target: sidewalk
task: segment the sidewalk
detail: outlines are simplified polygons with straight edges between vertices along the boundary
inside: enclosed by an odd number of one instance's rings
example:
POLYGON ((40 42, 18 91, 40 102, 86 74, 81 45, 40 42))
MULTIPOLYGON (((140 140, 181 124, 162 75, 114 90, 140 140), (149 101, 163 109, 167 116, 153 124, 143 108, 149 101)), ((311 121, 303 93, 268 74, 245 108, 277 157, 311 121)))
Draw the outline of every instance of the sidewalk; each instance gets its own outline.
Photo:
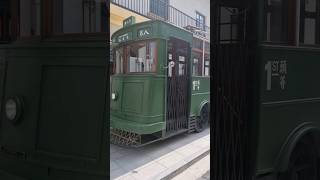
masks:
POLYGON ((179 168, 193 160, 195 158, 209 151, 210 145, 210 131, 209 128, 200 133, 183 134, 175 137, 139 148, 123 148, 114 145, 110 145, 110 178, 119 180, 123 179, 134 180, 161 179, 171 174, 179 168))
POLYGON ((188 168, 184 170, 179 174, 173 178, 171 179, 174 180, 206 180, 210 179, 210 158, 210 154, 209 154, 188 168))

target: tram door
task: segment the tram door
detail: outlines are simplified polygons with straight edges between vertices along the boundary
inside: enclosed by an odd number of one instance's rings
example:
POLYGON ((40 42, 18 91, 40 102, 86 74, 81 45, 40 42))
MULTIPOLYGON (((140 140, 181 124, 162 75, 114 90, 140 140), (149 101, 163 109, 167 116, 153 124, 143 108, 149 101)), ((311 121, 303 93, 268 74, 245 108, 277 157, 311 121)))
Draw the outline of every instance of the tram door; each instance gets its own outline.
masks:
POLYGON ((249 169, 255 161, 251 162, 250 145, 250 132, 249 115, 251 107, 250 105, 253 92, 252 84, 255 80, 251 73, 256 69, 252 68, 255 61, 255 54, 256 50, 249 44, 249 40, 254 38, 254 23, 252 9, 247 8, 248 5, 241 1, 236 0, 232 1, 222 1, 221 4, 215 3, 213 12, 214 12, 215 31, 214 36, 214 45, 215 49, 213 65, 214 65, 214 79, 213 83, 214 95, 214 110, 213 132, 215 152, 214 160, 212 164, 213 168, 214 179, 225 180, 233 179, 242 180, 251 179, 249 169))
POLYGON ((178 132, 181 130, 187 129, 188 125, 188 84, 189 80, 188 64, 187 62, 189 58, 189 44, 182 40, 174 38, 170 38, 168 42, 168 52, 167 57, 168 61, 167 84, 167 111, 166 118, 167 116, 166 127, 166 134, 169 135, 172 133, 178 132))

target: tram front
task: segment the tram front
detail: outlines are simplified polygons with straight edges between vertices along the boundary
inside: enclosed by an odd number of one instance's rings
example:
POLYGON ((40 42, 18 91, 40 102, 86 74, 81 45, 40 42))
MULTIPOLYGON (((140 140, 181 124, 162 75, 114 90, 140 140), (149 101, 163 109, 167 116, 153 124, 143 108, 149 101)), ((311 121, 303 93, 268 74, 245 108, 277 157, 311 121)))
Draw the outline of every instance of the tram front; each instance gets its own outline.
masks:
MULTIPOLYGON (((175 119, 175 127, 174 132, 180 132, 180 130, 187 130, 188 122, 188 90, 187 86, 189 81, 187 77, 187 63, 190 56, 188 49, 190 48, 190 44, 186 43, 179 43, 179 47, 175 47, 170 38, 184 39, 191 43, 193 36, 189 33, 171 25, 160 21, 149 21, 141 23, 128 25, 124 23, 125 27, 112 34, 112 43, 116 44, 113 48, 112 52, 113 58, 113 70, 111 80, 110 99, 111 97, 110 111, 111 143, 127 146, 141 146, 168 136, 168 132, 166 126, 169 122, 167 117, 170 108, 167 103, 170 101, 168 97, 175 97, 174 102, 180 99, 186 102, 180 101, 180 106, 174 108, 179 118, 175 119), (177 75, 176 81, 171 84, 179 84, 173 89, 183 89, 177 94, 173 95, 167 86, 170 84, 167 77, 177 75), (171 54, 172 59, 180 59, 180 61, 175 62, 167 60, 167 53, 174 48, 178 50, 171 54), (177 63, 175 66, 180 68, 173 69, 173 63, 177 63), (180 83, 175 82, 180 81, 180 83)), ((131 17, 126 20, 130 20, 131 17)))

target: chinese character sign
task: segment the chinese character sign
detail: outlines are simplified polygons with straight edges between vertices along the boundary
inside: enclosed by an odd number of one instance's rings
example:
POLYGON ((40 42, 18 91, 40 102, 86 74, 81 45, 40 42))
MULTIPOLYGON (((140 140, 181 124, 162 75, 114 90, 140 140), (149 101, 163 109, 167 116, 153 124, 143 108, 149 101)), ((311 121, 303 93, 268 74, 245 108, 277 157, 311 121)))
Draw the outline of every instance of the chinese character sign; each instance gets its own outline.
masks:
POLYGON ((193 81, 192 85, 193 83, 193 90, 200 90, 200 82, 198 79, 197 81, 193 81))
POLYGON ((267 83, 266 88, 268 91, 272 89, 272 80, 276 79, 279 83, 279 85, 281 90, 285 90, 287 82, 286 83, 287 67, 287 61, 285 60, 276 60, 272 61, 268 61, 265 66, 265 70, 267 74, 267 83))

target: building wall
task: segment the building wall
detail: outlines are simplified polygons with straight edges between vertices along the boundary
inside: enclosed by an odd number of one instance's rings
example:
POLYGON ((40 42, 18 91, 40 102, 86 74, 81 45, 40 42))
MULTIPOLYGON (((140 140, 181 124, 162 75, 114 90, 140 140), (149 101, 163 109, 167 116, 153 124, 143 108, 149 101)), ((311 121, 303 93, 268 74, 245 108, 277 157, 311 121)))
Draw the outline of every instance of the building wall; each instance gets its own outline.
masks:
POLYGON ((131 11, 120 7, 111 3, 110 6, 110 38, 113 33, 122 27, 123 20, 131 16, 135 16, 136 20, 136 23, 151 20, 143 16, 137 14, 131 11))
POLYGON ((210 27, 210 0, 169 0, 169 4, 181 11, 194 18, 195 20, 196 16, 196 11, 197 11, 203 15, 205 16, 205 21, 206 25, 210 27))
MULTIPOLYGON (((175 8, 179 10, 193 18, 196 19, 196 11, 205 16, 205 21, 206 25, 210 27, 210 0, 169 0, 169 4, 175 8)), ((122 8, 112 3, 111 2, 110 9, 110 34, 111 36, 114 32, 122 27, 122 21, 131 15, 136 17, 136 23, 146 21, 151 19, 141 16, 131 11, 124 8, 122 8)), ((138 4, 141 8, 143 3, 144 3, 144 7, 148 8, 144 10, 149 12, 148 4, 151 2, 145 2, 150 0, 133 0, 129 2, 132 2, 137 1, 138 4)), ((134 12, 135 6, 130 6, 134 12)))

